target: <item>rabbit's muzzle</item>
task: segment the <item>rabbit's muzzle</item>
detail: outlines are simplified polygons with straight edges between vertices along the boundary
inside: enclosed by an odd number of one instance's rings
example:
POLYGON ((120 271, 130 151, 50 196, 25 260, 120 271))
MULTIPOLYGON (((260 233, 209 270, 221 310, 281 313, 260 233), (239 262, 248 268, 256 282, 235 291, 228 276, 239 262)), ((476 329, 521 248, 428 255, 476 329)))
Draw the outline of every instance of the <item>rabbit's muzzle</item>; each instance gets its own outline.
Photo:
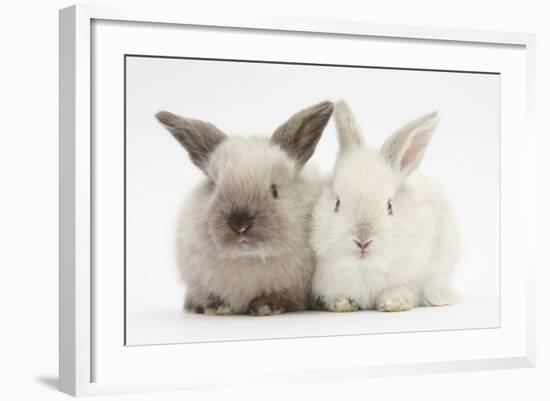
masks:
POLYGON ((247 211, 242 209, 237 209, 232 211, 229 215, 227 219, 227 223, 231 230, 237 234, 241 235, 246 233, 254 223, 254 216, 247 211))

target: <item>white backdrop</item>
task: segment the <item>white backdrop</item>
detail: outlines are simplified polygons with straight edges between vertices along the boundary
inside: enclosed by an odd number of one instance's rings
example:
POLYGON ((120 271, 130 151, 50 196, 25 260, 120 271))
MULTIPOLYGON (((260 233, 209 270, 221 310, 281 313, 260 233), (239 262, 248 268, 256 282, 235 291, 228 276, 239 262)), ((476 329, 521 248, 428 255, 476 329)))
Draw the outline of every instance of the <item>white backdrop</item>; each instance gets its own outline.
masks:
MULTIPOLYGON (((298 110, 323 100, 347 99, 363 126, 366 140, 377 147, 395 130, 408 121, 434 110, 441 112, 442 119, 423 162, 422 171, 444 183, 456 212, 463 238, 463 256, 456 275, 456 286, 471 308, 462 310, 473 319, 465 323, 459 318, 451 328, 498 326, 499 251, 499 76, 486 74, 250 63, 138 57, 127 57, 127 143, 127 274, 127 331, 130 344, 174 342, 187 340, 180 314, 183 290, 175 275, 175 225, 179 206, 203 175, 189 160, 186 152, 154 118, 155 111, 167 110, 190 117, 211 121, 226 133, 246 136, 251 134, 270 135, 277 126, 298 110)), ((330 173, 336 156, 337 144, 334 125, 331 120, 311 161, 325 173, 330 173)), ((363 326, 369 332, 419 329, 409 321, 425 317, 417 313, 401 326, 393 326, 401 317, 377 325, 371 320, 363 326)), ((217 329, 210 324, 208 330, 217 329)))
MULTIPOLYGON (((57 99, 57 9, 75 3, 71 0, 40 1, 31 0, 24 2, 2 2, 2 15, 7 16, 0 27, 4 56, 0 68, 0 100, 2 107, 2 142, 0 162, 3 193, 0 203, 0 228, 2 278, 0 286, 4 330, 0 330, 0 374, 3 380, 0 395, 9 400, 65 400, 67 396, 57 392, 57 188, 58 184, 57 99)), ((263 2, 249 0, 186 2, 179 0, 157 0, 154 5, 158 7, 168 4, 184 6, 190 11, 200 9, 222 14, 228 9, 238 9, 249 15, 260 14, 347 20, 365 19, 371 22, 514 31, 537 32, 537 56, 537 107, 540 117, 537 121, 539 158, 538 205, 539 257, 537 305, 538 368, 531 369, 385 378, 375 380, 297 384, 296 385, 221 389, 198 393, 135 394, 128 397, 110 396, 101 400, 181 400, 184 396, 190 399, 227 400, 279 400, 291 397, 329 400, 361 396, 394 400, 421 396, 424 400, 440 400, 443 393, 447 400, 484 399, 515 400, 522 398, 533 400, 548 400, 547 378, 550 374, 550 349, 546 339, 550 338, 550 318, 544 305, 550 305, 550 296, 545 284, 550 282, 549 257, 543 242, 550 219, 548 208, 542 206, 550 204, 550 192, 547 185, 550 160, 545 154, 550 145, 550 121, 544 118, 550 99, 550 77, 543 71, 550 71, 550 27, 547 19, 546 2, 539 0, 516 2, 465 0, 459 3, 430 0, 379 2, 358 2, 351 0, 322 3, 315 0, 263 2)), ((95 2, 115 5, 148 2, 132 0, 95 0, 95 2)))

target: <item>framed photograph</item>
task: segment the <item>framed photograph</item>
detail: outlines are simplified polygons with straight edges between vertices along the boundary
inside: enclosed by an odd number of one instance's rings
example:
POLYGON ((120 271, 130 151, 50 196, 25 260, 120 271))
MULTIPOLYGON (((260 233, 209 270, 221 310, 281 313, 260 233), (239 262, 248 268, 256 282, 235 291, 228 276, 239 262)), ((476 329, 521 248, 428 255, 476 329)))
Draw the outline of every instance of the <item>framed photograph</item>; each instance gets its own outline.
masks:
POLYGON ((355 22, 206 16, 146 9, 117 9, 101 6, 75 6, 60 10, 60 389, 73 395, 207 388, 257 383, 306 381, 534 366, 535 135, 531 128, 534 80, 534 36, 528 34, 377 25, 355 22))

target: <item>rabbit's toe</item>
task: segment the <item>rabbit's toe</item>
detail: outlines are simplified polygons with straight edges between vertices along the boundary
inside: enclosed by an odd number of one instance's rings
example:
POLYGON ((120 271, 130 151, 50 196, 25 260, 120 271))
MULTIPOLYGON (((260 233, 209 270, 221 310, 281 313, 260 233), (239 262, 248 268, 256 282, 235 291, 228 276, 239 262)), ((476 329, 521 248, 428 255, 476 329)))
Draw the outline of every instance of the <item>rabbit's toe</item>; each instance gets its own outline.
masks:
POLYGON ((286 310, 282 304, 282 300, 275 294, 270 295, 263 295, 256 298, 252 300, 249 306, 249 313, 256 316, 264 316, 281 314, 285 312, 286 310))
POLYGON ((272 315, 272 310, 270 306, 268 305, 261 305, 261 306, 254 308, 252 308, 251 312, 253 315, 262 316, 272 315))
POLYGON ((377 308, 379 311, 388 312, 395 312, 406 311, 412 309, 413 305, 409 300, 405 298, 396 297, 394 298, 387 298, 383 299, 378 303, 377 308))
POLYGON ((226 305, 210 305, 204 308, 204 314, 209 315, 228 315, 233 313, 233 311, 231 307, 226 305))
POLYGON ((359 306, 354 301, 347 298, 339 298, 331 302, 327 303, 327 309, 334 312, 353 312, 359 310, 359 306))
POLYGON ((278 306, 266 304, 262 304, 264 305, 259 305, 255 306, 250 309, 250 313, 255 316, 263 316, 276 315, 281 314, 285 312, 283 308, 278 306))

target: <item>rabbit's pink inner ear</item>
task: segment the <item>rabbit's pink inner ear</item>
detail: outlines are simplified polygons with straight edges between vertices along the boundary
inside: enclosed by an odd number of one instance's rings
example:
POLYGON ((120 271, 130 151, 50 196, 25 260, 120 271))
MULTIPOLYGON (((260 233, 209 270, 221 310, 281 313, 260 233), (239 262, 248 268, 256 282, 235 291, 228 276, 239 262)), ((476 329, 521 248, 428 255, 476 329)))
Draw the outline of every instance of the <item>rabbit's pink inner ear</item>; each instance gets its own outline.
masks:
POLYGON ((422 132, 415 135, 411 139, 407 148, 401 157, 400 166, 401 171, 410 170, 415 169, 419 164, 424 154, 432 135, 432 130, 427 132, 422 132))
MULTIPOLYGON (((403 155, 407 152, 407 144, 409 133, 400 130, 390 137, 384 144, 381 150, 382 153, 386 159, 392 166, 398 170, 402 170, 405 165, 403 161, 404 159, 403 155)), ((408 156, 411 157, 412 155, 408 156)))
POLYGON ((391 165, 403 174, 408 175, 419 166, 435 128, 440 120, 437 111, 412 121, 401 128, 388 139, 381 148, 381 152, 391 165))

